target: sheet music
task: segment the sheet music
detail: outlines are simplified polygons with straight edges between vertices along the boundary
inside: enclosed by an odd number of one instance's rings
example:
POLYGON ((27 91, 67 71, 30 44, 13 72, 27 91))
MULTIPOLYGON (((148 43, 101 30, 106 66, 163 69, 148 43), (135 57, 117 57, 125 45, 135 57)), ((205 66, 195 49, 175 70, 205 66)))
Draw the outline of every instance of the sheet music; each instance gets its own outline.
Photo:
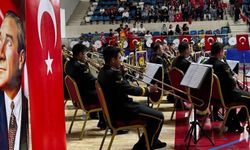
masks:
POLYGON ((248 74, 247 72, 246 77, 250 77, 250 71, 248 71, 248 74))
POLYGON ((96 78, 98 77, 98 73, 95 67, 90 64, 89 65, 89 69, 91 74, 96 78))
POLYGON ((201 84, 202 80, 204 77, 208 69, 208 67, 213 67, 210 65, 202 64, 192 63, 189 67, 182 80, 180 84, 188 87, 195 88, 199 88, 199 87, 201 84))
POLYGON ((160 64, 158 64, 146 62, 147 66, 146 64, 147 68, 146 66, 146 70, 145 74, 149 77, 143 76, 143 81, 148 84, 150 84, 152 80, 151 78, 153 78, 159 68, 163 66, 160 64))
POLYGON ((231 70, 235 70, 233 69, 235 68, 238 63, 239 65, 239 61, 231 60, 226 60, 231 70))

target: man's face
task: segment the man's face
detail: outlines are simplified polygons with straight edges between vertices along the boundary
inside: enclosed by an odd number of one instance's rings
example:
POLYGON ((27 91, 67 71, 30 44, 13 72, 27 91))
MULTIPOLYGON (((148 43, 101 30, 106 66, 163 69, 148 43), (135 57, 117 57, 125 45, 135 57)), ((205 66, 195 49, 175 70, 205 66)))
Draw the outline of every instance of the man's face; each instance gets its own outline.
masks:
POLYGON ((112 66, 116 68, 120 68, 121 64, 121 55, 119 52, 118 55, 116 58, 112 58, 112 66))
MULTIPOLYGON (((1 26, 0 31, 0 88, 3 89, 7 87, 11 87, 15 85, 18 79, 20 83, 20 81, 19 76, 20 78, 22 68, 24 63, 24 59, 19 57, 18 50, 18 41, 17 37, 18 29, 16 23, 14 19, 10 17, 6 17, 8 18, 5 18, 1 26)), ((19 53, 24 56, 24 51, 23 50, 19 53)))

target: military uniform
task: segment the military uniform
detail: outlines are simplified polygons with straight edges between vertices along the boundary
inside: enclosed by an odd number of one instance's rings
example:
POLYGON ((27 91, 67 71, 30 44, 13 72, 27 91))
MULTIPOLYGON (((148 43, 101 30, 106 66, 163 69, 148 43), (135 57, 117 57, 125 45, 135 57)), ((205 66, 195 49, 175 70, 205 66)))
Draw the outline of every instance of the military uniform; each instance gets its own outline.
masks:
POLYGON ((66 65, 66 74, 67 74, 74 79, 77 85, 84 104, 94 104, 98 103, 99 105, 99 102, 95 87, 95 83, 96 79, 90 72, 89 67, 85 64, 79 62, 74 58, 72 58, 66 65))
MULTIPOLYGON (((141 96, 150 94, 147 87, 141 87, 131 86, 127 80, 123 76, 120 70, 115 69, 108 65, 104 65, 104 66, 99 73, 98 77, 98 81, 100 84, 104 93, 104 94, 110 114, 111 120, 119 120, 128 121, 136 119, 141 119, 145 120, 147 130, 149 139, 151 146, 158 140, 159 134, 163 125, 164 117, 162 113, 158 111, 148 107, 147 106, 133 101, 133 99, 129 98, 128 95, 141 96)), ((143 137, 139 140, 144 143, 143 137)))
POLYGON ((184 56, 179 56, 175 58, 172 63, 172 67, 175 67, 179 69, 185 74, 189 67, 191 63, 187 60, 186 59, 184 56))
MULTIPOLYGON (((223 97, 225 102, 227 103, 232 102, 240 102, 244 103, 250 110, 250 93, 246 91, 241 90, 236 88, 236 82, 233 78, 233 75, 231 70, 227 63, 224 62, 215 57, 211 57, 204 63, 213 65, 214 72, 218 77, 220 81, 221 88, 223 97)), ((240 116, 241 116, 240 120, 246 118, 239 115, 240 116)))

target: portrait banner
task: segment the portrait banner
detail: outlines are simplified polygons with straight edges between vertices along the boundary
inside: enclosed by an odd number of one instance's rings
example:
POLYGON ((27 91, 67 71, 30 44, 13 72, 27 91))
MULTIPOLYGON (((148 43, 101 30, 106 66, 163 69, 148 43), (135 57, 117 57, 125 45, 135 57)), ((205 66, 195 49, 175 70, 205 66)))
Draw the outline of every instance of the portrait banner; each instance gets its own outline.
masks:
POLYGON ((32 142, 32 149, 37 150, 66 150, 66 144, 64 107, 63 86, 62 59, 61 49, 60 26, 60 7, 59 0, 30 0, 26 2, 26 25, 27 29, 26 33, 27 47, 27 64, 29 83, 30 110, 32 142))
POLYGON ((24 150, 28 149, 29 143, 29 136, 28 104, 28 100, 24 93, 28 91, 24 91, 24 87, 23 72, 25 64, 26 55, 25 36, 25 23, 24 0, 14 0, 8 1, 4 0, 0 0, 0 53, 1 51, 0 60, 0 149, 3 150, 16 149, 20 149, 24 150))

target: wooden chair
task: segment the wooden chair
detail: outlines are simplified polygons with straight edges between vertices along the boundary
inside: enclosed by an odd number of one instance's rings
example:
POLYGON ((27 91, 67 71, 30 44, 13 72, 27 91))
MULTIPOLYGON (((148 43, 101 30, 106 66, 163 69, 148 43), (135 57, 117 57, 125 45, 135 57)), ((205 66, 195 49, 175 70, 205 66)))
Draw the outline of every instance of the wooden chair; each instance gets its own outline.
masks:
POLYGON ((121 118, 121 120, 111 120, 109 112, 104 95, 104 94, 100 85, 97 80, 96 83, 96 89, 97 93, 100 103, 102 110, 107 126, 104 136, 99 149, 101 150, 103 146, 105 139, 107 135, 107 132, 109 128, 114 131, 113 132, 112 137, 109 144, 108 149, 109 150, 110 150, 112 144, 115 136, 119 130, 132 129, 134 128, 138 130, 138 134, 140 138, 139 128, 142 128, 144 132, 145 139, 147 150, 150 150, 150 148, 147 133, 145 121, 137 119, 129 121, 124 122, 121 118))
POLYGON ((224 130, 226 121, 227 121, 228 117, 229 114, 231 110, 239 108, 242 108, 246 110, 247 116, 246 114, 247 118, 248 126, 250 125, 249 122, 249 117, 248 112, 249 112, 247 107, 242 103, 239 102, 225 103, 222 93, 222 92, 219 79, 217 76, 218 75, 213 74, 214 83, 213 84, 212 98, 214 101, 212 102, 220 105, 218 106, 221 106, 226 111, 224 119, 220 129, 220 134, 222 134, 224 130))
MULTIPOLYGON (((180 69, 179 69, 175 67, 174 66, 171 70, 170 68, 169 74, 170 82, 172 86, 178 89, 188 93, 190 92, 188 87, 187 87, 180 85, 182 78, 183 80, 184 74, 180 69)), ((180 104, 181 103, 183 110, 184 108, 183 100, 181 100, 177 98, 175 98, 174 108, 172 112, 170 120, 171 119, 172 121, 174 113, 176 110, 176 106, 179 100, 180 104)), ((191 103, 191 100, 189 96, 174 90, 175 94, 176 94, 182 97, 187 100, 187 102, 191 103)), ((191 112, 192 109, 189 110, 189 115, 187 116, 190 116, 191 112)))
POLYGON ((65 83, 71 99, 76 109, 70 126, 68 133, 71 133, 71 131, 78 109, 84 110, 82 111, 86 113, 85 121, 82 127, 82 131, 80 137, 80 141, 83 138, 85 126, 86 126, 87 121, 90 117, 90 113, 94 112, 98 112, 101 111, 101 108, 99 104, 88 105, 84 105, 82 101, 82 99, 79 92, 78 87, 76 83, 71 77, 67 75, 65 78, 65 83))

